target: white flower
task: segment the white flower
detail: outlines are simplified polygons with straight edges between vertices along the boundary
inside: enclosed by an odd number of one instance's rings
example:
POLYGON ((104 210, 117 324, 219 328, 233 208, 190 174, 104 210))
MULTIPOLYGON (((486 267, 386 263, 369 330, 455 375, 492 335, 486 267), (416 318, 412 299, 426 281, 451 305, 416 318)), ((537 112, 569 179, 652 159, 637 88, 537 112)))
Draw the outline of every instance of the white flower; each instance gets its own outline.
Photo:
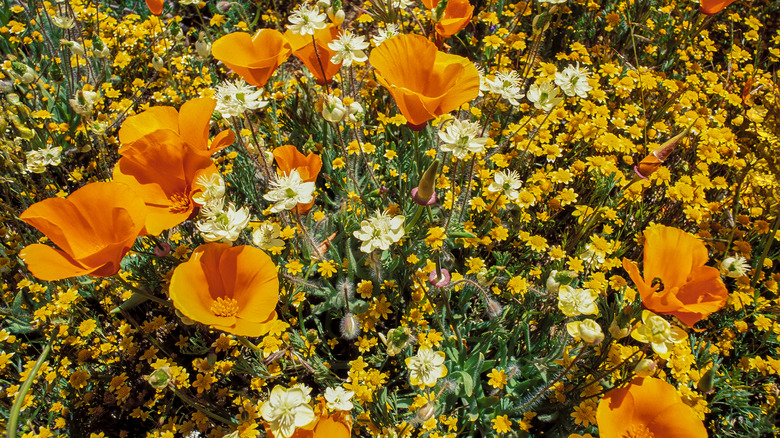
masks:
POLYGON ((562 271, 552 270, 546 282, 546 288, 549 293, 558 293, 560 286, 564 284, 569 284, 573 279, 578 277, 577 273, 573 271, 562 271))
POLYGON ((330 59, 333 64, 343 63, 342 66, 351 66, 353 62, 365 62, 368 58, 363 50, 369 48, 369 43, 365 41, 364 36, 357 36, 349 31, 343 31, 336 40, 329 43, 328 47, 337 53, 330 59))
POLYGON ((516 71, 513 70, 508 72, 499 72, 495 74, 494 79, 485 78, 485 87, 481 86, 481 90, 497 94, 506 99, 513 105, 519 105, 519 99, 522 98, 521 87, 522 83, 522 79, 516 71))
POLYGON ((358 117, 362 118, 363 110, 362 106, 357 102, 352 101, 348 98, 344 100, 351 102, 348 104, 337 97, 332 95, 326 95, 323 104, 322 115, 326 120, 334 123, 338 123, 344 120, 353 123, 357 121, 358 117))
POLYGON ((86 53, 84 47, 78 42, 61 39, 60 43, 68 47, 72 53, 78 56, 86 57, 86 53))
POLYGON ((265 195, 263 198, 276 203, 270 207, 271 212, 276 213, 286 210, 290 210, 296 207, 299 203, 306 204, 312 201, 314 192, 316 187, 314 182, 303 182, 297 170, 293 169, 290 174, 278 178, 278 180, 272 183, 275 188, 265 195))
POLYGON ((52 17, 52 23, 57 27, 63 29, 72 29, 75 25, 75 20, 69 16, 57 14, 52 17))
POLYGON ((371 39, 374 45, 378 47, 380 45, 385 41, 390 38, 399 34, 399 29, 398 25, 391 23, 387 23, 385 28, 381 28, 377 29, 377 35, 371 39))
POLYGON ((591 264, 594 268, 599 266, 605 262, 605 255, 603 252, 597 251, 594 249, 593 245, 589 243, 585 246, 585 250, 578 256, 585 262, 591 264))
POLYGON ((413 3, 412 0, 392 0, 392 7, 396 9, 404 9, 411 5, 413 3))
POLYGON ((61 157, 62 147, 55 147, 53 148, 47 144, 46 149, 42 149, 31 151, 26 153, 26 167, 29 172, 36 173, 43 173, 46 166, 58 166, 61 162, 61 157))
POLYGON ((281 232, 279 224, 265 221, 252 231, 252 238, 253 242, 257 247, 265 250, 269 250, 272 248, 284 247, 285 244, 283 240, 279 239, 281 232))
POLYGON ((745 258, 741 256, 734 257, 728 257, 721 262, 720 269, 721 274, 733 278, 740 278, 748 273, 750 269, 750 266, 745 258))
POLYGON ((193 197, 193 201, 201 205, 207 205, 215 200, 222 199, 225 194, 225 182, 219 173, 215 172, 208 175, 201 175, 195 180, 195 185, 202 190, 199 194, 193 197))
POLYGON ((590 315, 594 315, 598 314, 598 309, 596 302, 599 295, 598 292, 591 289, 576 289, 568 285, 560 285, 558 295, 558 308, 567 316, 573 317, 583 314, 590 315))
POLYGON ((572 337, 579 338, 584 342, 590 344, 597 344, 603 341, 604 337, 604 334, 599 324, 590 319, 584 319, 586 320, 570 322, 566 324, 567 331, 572 337))
POLYGON ((559 96, 559 89, 554 86, 552 82, 547 81, 540 84, 535 83, 530 86, 526 96, 529 101, 533 103, 535 108, 549 112, 558 104, 563 100, 563 96, 559 96))
POLYGON ((643 343, 650 343, 653 350, 663 359, 667 359, 671 356, 673 344, 681 342, 687 338, 687 333, 678 327, 672 325, 667 321, 661 317, 645 309, 642 314, 642 325, 631 332, 631 337, 643 343))
POLYGON ((403 225, 405 217, 401 215, 391 217, 386 211, 381 213, 377 211, 375 216, 360 223, 361 228, 352 234, 363 242, 360 248, 364 253, 371 253, 376 249, 387 250, 391 244, 397 242, 404 236, 405 232, 403 225))
POLYGON ((572 96, 576 95, 582 98, 586 98, 588 92, 592 90, 592 88, 588 82, 588 73, 587 69, 579 69, 579 62, 576 67, 571 65, 567 66, 562 72, 557 72, 555 75, 555 82, 567 96, 572 96))
POLYGON ((263 108, 268 105, 268 102, 261 99, 262 91, 257 89, 241 80, 233 82, 225 82, 217 87, 215 93, 215 98, 217 102, 216 110, 225 118, 242 115, 244 112, 263 108))
POLYGON ((211 50, 212 44, 206 39, 205 35, 201 35, 198 40, 195 44, 196 51, 201 58, 207 58, 211 54, 211 50))
POLYGON ((326 399, 328 408, 335 411, 351 411, 353 408, 353 404, 350 400, 354 395, 354 391, 348 391, 340 386, 335 388, 326 388, 324 395, 325 399, 326 399))
POLYGON ((200 1, 201 0, 178 0, 181 5, 198 5, 200 1))
POLYGON ((410 372, 410 381, 412 385, 433 387, 439 378, 444 378, 447 374, 447 369, 444 364, 445 358, 445 353, 441 351, 435 352, 430 347, 424 346, 419 348, 418 352, 416 356, 407 358, 405 362, 410 372))
POLYGON ((326 27, 326 15, 321 13, 316 6, 312 6, 306 3, 301 3, 293 12, 289 18, 290 24, 286 26, 292 33, 303 35, 313 35, 315 31, 326 27))
POLYGON ((85 91, 79 90, 74 98, 69 100, 70 105, 76 113, 84 117, 88 116, 93 112, 95 103, 96 103, 99 97, 99 93, 92 91, 85 91))
POLYGON ((487 190, 490 192, 501 192, 513 201, 517 201, 519 194, 518 190, 522 184, 519 174, 515 171, 505 170, 507 171, 499 171, 494 174, 494 179, 488 187, 487 190))
POLYGON ((301 388, 293 388, 286 390, 280 386, 275 386, 270 395, 269 400, 264 403, 260 409, 263 419, 267 421, 274 436, 282 438, 290 438, 298 427, 302 427, 307 425, 315 420, 314 412, 312 408, 306 400, 306 395, 301 388))
POLYGON ((483 137, 479 137, 481 129, 480 125, 476 122, 464 121, 453 119, 451 123, 447 123, 445 128, 438 133, 440 139, 444 142, 441 146, 441 150, 447 152, 452 152, 454 156, 461 160, 465 158, 469 152, 478 153, 483 151, 487 142, 487 138, 483 137))
POLYGON ((205 220, 197 223, 197 227, 206 242, 210 242, 221 241, 227 243, 237 240, 242 230, 247 227, 250 219, 249 209, 246 207, 236 210, 234 204, 230 203, 227 210, 212 212, 213 215, 205 220))

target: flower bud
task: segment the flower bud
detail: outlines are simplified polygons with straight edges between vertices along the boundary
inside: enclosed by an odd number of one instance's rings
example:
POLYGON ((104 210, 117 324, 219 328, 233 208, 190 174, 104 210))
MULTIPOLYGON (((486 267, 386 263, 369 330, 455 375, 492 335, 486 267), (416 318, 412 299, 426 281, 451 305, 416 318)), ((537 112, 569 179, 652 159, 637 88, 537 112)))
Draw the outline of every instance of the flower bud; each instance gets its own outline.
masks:
POLYGON ((718 364, 715 364, 702 376, 697 384, 697 389, 701 392, 705 394, 711 394, 714 390, 716 373, 717 373, 718 364))
POLYGON ((417 410, 415 420, 416 422, 423 423, 427 421, 432 418, 435 414, 435 405, 431 402, 429 402, 417 410))
POLYGON ((608 329, 609 333, 611 334, 613 338, 617 339, 621 339, 626 337, 630 335, 631 330, 630 326, 626 327, 622 327, 618 325, 616 320, 613 321, 608 329))
POLYGON ((74 41, 70 41, 62 39, 61 38, 60 43, 68 47, 73 54, 84 57, 86 56, 84 48, 82 45, 74 41))
POLYGON ((163 257, 167 255, 171 252, 171 246, 169 243, 160 241, 155 247, 154 246, 153 253, 158 257, 163 257))
POLYGON ((342 121, 348 113, 348 109, 338 97, 330 95, 327 95, 323 103, 322 116, 328 121, 334 123, 338 123, 342 121))
POLYGON ((568 323, 566 327, 568 332, 572 337, 579 338, 584 342, 588 344, 597 344, 603 341, 604 335, 600 326, 594 321, 590 319, 586 319, 582 321, 576 321, 568 323))
POLYGON ((642 377, 647 377, 651 376, 655 373, 657 366, 656 362, 648 358, 644 358, 638 362, 634 369, 637 376, 642 377))
POLYGON ((328 16, 330 19, 336 26, 340 26, 344 22, 345 18, 345 14, 342 8, 334 11, 335 8, 331 7, 327 9, 328 16))
POLYGON ((210 55, 211 51, 211 43, 205 38, 205 34, 201 33, 198 40, 195 45, 196 51, 200 57, 205 59, 210 55))
POLYGON ((173 374, 169 366, 164 366, 154 371, 147 379, 150 385, 156 389, 163 389, 167 387, 173 377, 173 374))
POLYGON ((227 1, 218 1, 216 7, 217 9, 220 14, 225 14, 230 10, 232 5, 231 2, 227 1))
POLYGON ((359 320, 356 316, 351 313, 347 313, 341 321, 340 326, 340 330, 342 338, 349 340, 353 340, 357 338, 361 331, 361 324, 359 320))
POLYGON ((164 67, 164 61, 159 56, 155 56, 153 59, 152 64, 153 68, 157 71, 161 71, 164 67))
POLYGON ((436 202, 435 183, 436 176, 439 164, 439 160, 437 158, 429 167, 422 176, 416 188, 412 189, 411 194, 415 203, 425 206, 431 205, 436 202))
POLYGON ((665 160, 674 150, 682 139, 686 136, 690 129, 690 127, 679 134, 673 137, 649 154, 636 166, 634 168, 635 173, 640 177, 644 179, 648 179, 650 175, 658 169, 665 160))
POLYGON ((561 271, 553 270, 548 277, 546 284, 546 288, 549 293, 558 293, 559 289, 561 285, 567 285, 571 283, 574 278, 577 278, 578 274, 573 271, 561 271))
POLYGON ((495 318, 500 317, 503 313, 503 307, 498 301, 488 298, 486 305, 486 309, 487 313, 490 318, 495 318))

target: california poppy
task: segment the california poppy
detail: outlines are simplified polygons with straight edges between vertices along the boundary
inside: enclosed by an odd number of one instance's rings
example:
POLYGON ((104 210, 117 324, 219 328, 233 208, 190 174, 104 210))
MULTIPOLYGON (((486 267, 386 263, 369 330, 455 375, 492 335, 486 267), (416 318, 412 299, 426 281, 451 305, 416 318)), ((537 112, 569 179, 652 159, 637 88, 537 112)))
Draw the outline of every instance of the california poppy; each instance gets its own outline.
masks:
POLYGON ((225 130, 216 135, 213 140, 209 143, 209 123, 216 104, 215 99, 203 98, 195 98, 184 103, 178 112, 174 107, 162 106, 152 107, 141 113, 127 118, 123 123, 119 133, 119 140, 123 145, 118 151, 122 155, 133 143, 156 131, 163 130, 171 131, 181 138, 183 142, 197 151, 212 154, 232 144, 236 138, 232 130, 225 130))
POLYGON ((32 205, 21 214, 20 218, 46 235, 60 250, 43 244, 32 244, 23 249, 20 255, 33 275, 42 280, 51 281, 83 275, 104 277, 116 274, 120 268, 120 262, 144 227, 146 212, 143 199, 126 185, 114 182, 95 182, 78 189, 66 198, 50 198, 32 205))
POLYGON ((253 36, 244 32, 235 32, 224 36, 215 41, 212 46, 212 53, 215 58, 221 61, 240 76, 248 83, 259 87, 263 87, 279 66, 286 61, 292 52, 291 46, 282 33, 274 29, 261 29, 253 36))
POLYGON ((170 130, 158 130, 134 142, 131 147, 124 148, 121 156, 114 168, 113 175, 114 180, 128 185, 140 195, 145 202, 147 211, 145 233, 156 235, 179 224, 194 215, 196 205, 193 199, 201 189, 195 182, 202 176, 207 180, 209 175, 218 172, 209 155, 193 149, 177 134, 170 130))
POLYGON ((163 0, 146 0, 146 3, 150 11, 153 14, 158 16, 162 14, 162 13, 164 2, 163 0))
MULTIPOLYGON (((303 182, 314 182, 316 179, 322 167, 322 161, 319 155, 312 153, 304 156, 295 146, 287 145, 274 149, 273 154, 279 169, 283 174, 288 175, 292 169, 297 170, 303 182)), ((313 202, 305 204, 298 204, 298 214, 305 214, 313 207, 313 202)))
POLYGON ((700 11, 705 14, 712 15, 722 10, 737 0, 701 0, 701 4, 700 11))
POLYGON ((606 393, 599 403, 596 416, 600 437, 605 438, 643 437, 694 438, 707 437, 707 431, 693 409, 682 401, 674 386, 662 380, 654 378, 635 378, 625 387, 613 389, 606 393))
POLYGON ((644 265, 644 279, 640 274, 636 263, 625 258, 622 264, 637 287, 643 303, 646 308, 656 313, 674 315, 686 324, 690 326, 723 307, 729 294, 720 277, 719 270, 713 267, 704 266, 709 257, 705 245, 693 235, 676 228, 657 225, 645 230, 644 265))
POLYGON ((196 248, 188 261, 181 264, 175 269, 170 282, 169 295, 176 309, 188 318, 226 332, 241 336, 258 337, 268 332, 270 323, 276 319, 275 308, 278 302, 279 281, 275 265, 267 254, 261 250, 250 246, 232 246, 219 243, 207 243, 196 248))
MULTIPOLYGON (((467 0, 449 0, 443 12, 442 16, 435 25, 435 30, 438 35, 443 38, 447 38, 455 34, 466 27, 471 19, 473 14, 474 6, 467 0)), ((434 9, 438 6, 439 1, 424 0, 423 3, 430 9, 434 9)))
POLYGON ((644 158, 640 162, 634 169, 635 173, 640 177, 647 180, 651 174, 655 172, 675 149, 683 138, 687 135, 690 128, 689 128, 680 133, 668 140, 663 144, 654 150, 644 158))
POLYGON ((303 35, 294 33, 289 30, 284 35, 291 45, 293 53, 306 67, 316 79, 319 84, 323 85, 331 82, 332 78, 337 74, 342 64, 333 64, 330 59, 337 53, 328 47, 329 43, 338 38, 339 30, 337 26, 330 24, 322 29, 316 30, 313 35, 303 35))
POLYGON ((371 52, 369 59, 375 69, 378 82, 387 89, 394 98, 401 112, 407 120, 412 129, 422 129, 427 121, 454 110, 478 96, 480 83, 478 70, 468 59, 438 51, 435 45, 422 36, 405 34, 387 40, 371 52))

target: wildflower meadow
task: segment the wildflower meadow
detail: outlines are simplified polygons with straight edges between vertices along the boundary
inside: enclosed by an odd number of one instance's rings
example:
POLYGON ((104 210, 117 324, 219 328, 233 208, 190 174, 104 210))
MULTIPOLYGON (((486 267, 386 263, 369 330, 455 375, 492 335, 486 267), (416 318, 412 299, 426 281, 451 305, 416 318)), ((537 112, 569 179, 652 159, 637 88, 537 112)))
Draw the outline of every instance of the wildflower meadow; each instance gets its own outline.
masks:
POLYGON ((0 430, 7 438, 332 438, 501 437, 628 438, 778 437, 780 390, 780 1, 764 0, 0 0, 0 277, 0 430))

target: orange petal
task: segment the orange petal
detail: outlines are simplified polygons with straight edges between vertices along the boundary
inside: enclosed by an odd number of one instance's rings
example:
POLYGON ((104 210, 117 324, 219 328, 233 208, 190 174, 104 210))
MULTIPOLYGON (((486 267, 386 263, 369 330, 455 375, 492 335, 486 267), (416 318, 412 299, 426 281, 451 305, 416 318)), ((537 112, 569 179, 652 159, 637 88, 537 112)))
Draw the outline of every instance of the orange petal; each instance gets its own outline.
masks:
POLYGON ((260 249, 248 246, 237 247, 238 251, 234 251, 235 255, 235 270, 232 274, 234 282, 231 286, 233 291, 233 298, 239 302, 239 318, 249 321, 258 322, 267 321, 270 315, 274 310, 278 302, 279 281, 275 265, 268 255, 260 249))
POLYGON ((206 251, 208 244, 197 247, 189 260, 177 266, 171 279, 169 295, 175 306, 180 312, 192 320, 206 324, 226 324, 230 325, 234 323, 235 317, 226 318, 217 316, 211 311, 211 307, 216 297, 225 296, 221 288, 221 282, 215 282, 213 266, 218 266, 219 247, 214 251, 206 251), (202 257, 206 256, 205 263, 202 257), (212 260, 216 257, 216 261, 212 260))
POLYGON ((690 273, 694 268, 704 265, 708 258, 707 250, 703 243, 694 236, 686 232, 676 228, 657 225, 649 228, 645 232, 644 267, 643 265, 644 278, 649 281, 655 278, 660 278, 663 282, 665 288, 678 287, 684 285, 690 273))
POLYGON ((472 17, 474 6, 471 5, 468 0, 450 0, 445 9, 442 19, 435 25, 436 32, 444 38, 450 37, 467 26, 472 17))
POLYGON ((314 438, 349 438, 351 435, 351 431, 349 427, 343 423, 335 420, 333 416, 320 419, 317 423, 314 429, 314 438))
POLYGON ((330 82, 340 68, 342 64, 334 64, 329 60, 336 54, 327 45, 338 37, 339 31, 338 27, 333 25, 329 25, 326 27, 316 31, 312 39, 312 35, 297 35, 288 30, 285 34, 285 38, 290 42, 294 55, 301 60, 310 72, 317 80, 321 84, 330 82), (316 41, 316 51, 314 46, 316 41))
POLYGON ((150 11, 151 12, 155 15, 161 15, 163 8, 164 1, 162 0, 146 0, 146 3, 150 11))
POLYGON ((292 54, 292 46, 279 31, 272 29, 261 29, 253 37, 244 32, 236 32, 222 37, 213 43, 212 53, 215 58, 221 61, 244 79, 247 83, 260 87, 265 85, 276 69, 280 65, 292 54))
POLYGON ((46 281, 52 281, 84 275, 87 275, 99 268, 93 267, 83 267, 64 252, 42 244, 31 244, 26 247, 20 252, 20 256, 27 266, 27 269, 38 279, 46 281))
POLYGON ((720 11, 728 6, 737 0, 701 0, 701 4, 700 11, 708 15, 714 14, 720 11))
POLYGON ((209 124, 213 112, 216 106, 216 100, 209 98, 195 98, 184 103, 180 109, 178 118, 179 134, 184 141, 195 150, 200 152, 204 152, 208 151, 208 142, 209 124))
POLYGON ((685 323, 690 326, 707 316, 721 309, 725 304, 728 297, 728 291, 725 285, 721 280, 719 271, 712 267, 702 266, 694 270, 687 282, 680 290, 677 294, 677 298, 682 302, 683 306, 679 311, 672 313, 685 323))
POLYGON ((656 415, 654 419, 647 424, 647 428, 652 432, 652 436, 668 438, 707 438, 708 434, 702 422, 696 415, 695 411, 683 402, 668 407, 656 415))
MULTIPOLYGON (((179 130, 178 113, 174 108, 166 106, 153 107, 139 114, 129 117, 123 122, 119 132, 119 136, 120 142, 124 145, 128 145, 149 134, 155 131, 163 129, 178 132, 179 130)), ((118 150, 121 155, 125 146, 118 150)))
POLYGON ((217 134, 212 141, 208 151, 213 154, 231 145, 235 142, 235 135, 232 130, 228 129, 229 130, 224 130, 217 134))

